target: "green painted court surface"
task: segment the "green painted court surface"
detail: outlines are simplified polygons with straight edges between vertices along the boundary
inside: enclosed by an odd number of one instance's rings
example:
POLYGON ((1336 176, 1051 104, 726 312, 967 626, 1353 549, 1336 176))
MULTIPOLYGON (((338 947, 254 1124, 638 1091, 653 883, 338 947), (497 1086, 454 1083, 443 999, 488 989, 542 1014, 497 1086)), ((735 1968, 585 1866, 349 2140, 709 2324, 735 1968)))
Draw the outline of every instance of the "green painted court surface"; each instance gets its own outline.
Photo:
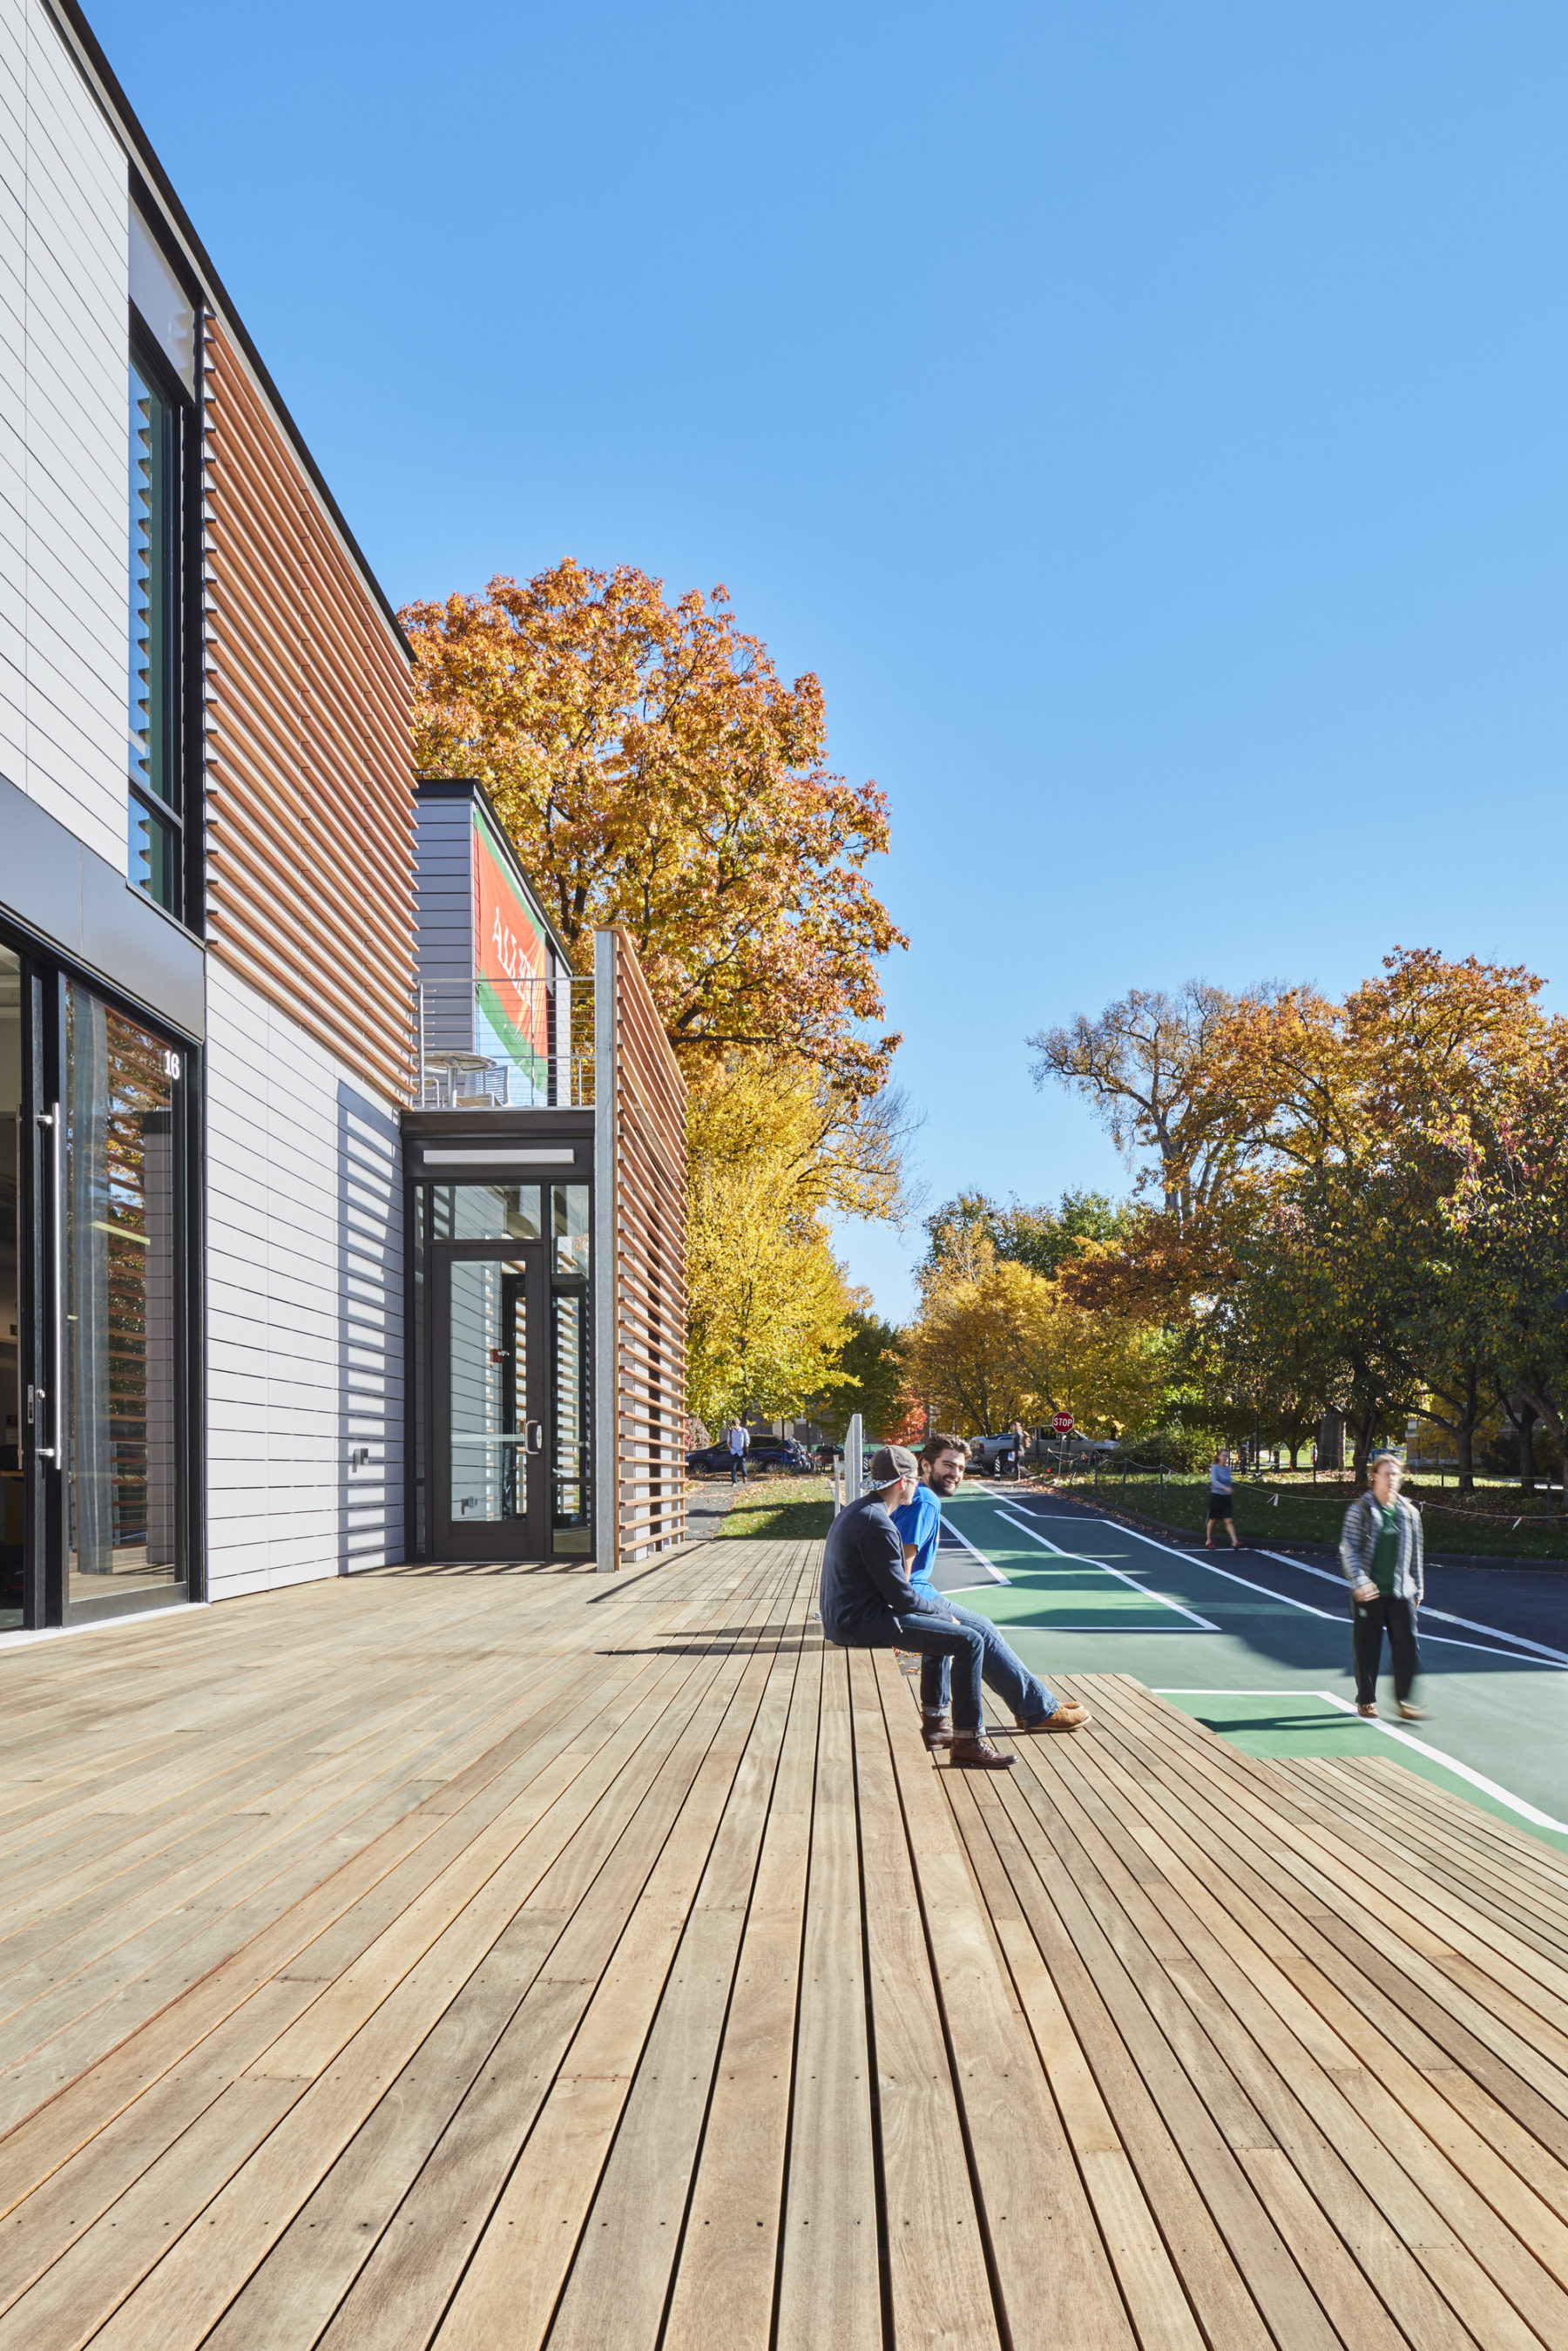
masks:
POLYGON ((1427 1722, 1398 1725, 1387 1672, 1379 1683, 1380 1724, 1355 1716, 1346 1598, 1339 1585, 1261 1552, 1183 1554, 1127 1529, 1037 1498, 1032 1504, 972 1489, 944 1506, 948 1525, 1007 1580, 994 1583, 977 1559, 970 1576, 950 1548, 941 1552, 940 1583, 999 1625, 1026 1664, 1049 1682, 1053 1673, 1129 1673, 1247 1751, 1264 1758, 1382 1754, 1551 1844, 1568 1851, 1568 1668, 1523 1650, 1481 1624, 1441 1623, 1424 1611, 1420 1625, 1427 1722))

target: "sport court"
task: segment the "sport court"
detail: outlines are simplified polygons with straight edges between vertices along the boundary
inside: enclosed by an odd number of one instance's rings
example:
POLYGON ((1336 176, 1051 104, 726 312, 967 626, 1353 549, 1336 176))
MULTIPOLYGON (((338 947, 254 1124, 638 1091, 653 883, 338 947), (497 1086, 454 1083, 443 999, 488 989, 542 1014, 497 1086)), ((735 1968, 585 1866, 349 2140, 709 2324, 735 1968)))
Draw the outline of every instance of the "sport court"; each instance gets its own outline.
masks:
POLYGON ((1053 1675, 1112 1672, 1134 1677, 1248 1752, 1262 1758, 1385 1756, 1568 1851, 1568 1774, 1563 1761, 1568 1719, 1568 1647, 1500 1628, 1479 1616, 1424 1608, 1420 1621, 1427 1722, 1406 1728, 1395 1722, 1391 1680, 1379 1683, 1380 1724, 1356 1717, 1343 1583, 1333 1568, 1258 1550, 1188 1552, 1051 1496, 975 1486, 946 1503, 936 1582, 999 1625, 1028 1666, 1049 1681, 1053 1675))

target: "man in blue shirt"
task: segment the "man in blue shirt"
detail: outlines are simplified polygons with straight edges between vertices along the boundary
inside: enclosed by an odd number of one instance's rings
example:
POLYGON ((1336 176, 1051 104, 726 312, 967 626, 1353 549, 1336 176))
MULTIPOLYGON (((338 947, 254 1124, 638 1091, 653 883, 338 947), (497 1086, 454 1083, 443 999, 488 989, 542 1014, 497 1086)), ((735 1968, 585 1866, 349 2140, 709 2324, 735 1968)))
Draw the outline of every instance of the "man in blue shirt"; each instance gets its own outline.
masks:
MULTIPOLYGON (((939 1542, 942 1497, 951 1497, 960 1487, 968 1457, 962 1439, 947 1433, 929 1436, 917 1457, 922 1480, 911 1499, 891 1510, 892 1521, 902 1541, 904 1560, 913 1591, 936 1593, 932 1579, 939 1542)), ((941 1593, 936 1595, 958 1624, 980 1635, 983 1643, 982 1678, 1011 1707, 1017 1729, 1064 1732, 1079 1729, 1092 1719, 1089 1710, 1078 1702, 1061 1703, 1021 1662, 989 1619, 941 1593)), ((921 1692, 925 1743, 934 1750, 950 1745, 955 1736, 949 1706, 949 1671, 946 1658, 926 1655, 921 1662, 921 1692)))
POLYGON ((983 1639, 969 1625, 958 1623, 951 1604, 930 1585, 911 1585, 889 1510, 913 1500, 918 1480, 915 1457, 901 1446, 879 1447, 870 1466, 873 1489, 849 1501, 832 1522, 825 1544, 820 1587, 820 1611, 826 1637, 839 1646, 913 1649, 932 1664, 956 1667, 953 1711, 956 1727, 947 1734, 953 1763, 994 1771, 1012 1768, 1013 1758, 996 1750, 984 1732, 982 1691, 983 1639))

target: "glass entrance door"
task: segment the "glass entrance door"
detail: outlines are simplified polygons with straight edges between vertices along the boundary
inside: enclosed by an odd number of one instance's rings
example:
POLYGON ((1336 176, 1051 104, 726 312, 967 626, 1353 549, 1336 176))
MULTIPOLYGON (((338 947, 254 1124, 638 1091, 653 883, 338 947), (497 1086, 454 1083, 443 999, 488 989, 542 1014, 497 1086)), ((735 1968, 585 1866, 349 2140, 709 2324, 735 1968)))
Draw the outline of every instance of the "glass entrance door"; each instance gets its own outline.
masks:
POLYGON ((433 1405, 434 1421, 433 1531, 436 1556, 451 1560, 524 1560, 547 1558, 550 1548, 550 1431, 549 1345, 549 1274, 544 1247, 438 1243, 434 1252, 433 1405))

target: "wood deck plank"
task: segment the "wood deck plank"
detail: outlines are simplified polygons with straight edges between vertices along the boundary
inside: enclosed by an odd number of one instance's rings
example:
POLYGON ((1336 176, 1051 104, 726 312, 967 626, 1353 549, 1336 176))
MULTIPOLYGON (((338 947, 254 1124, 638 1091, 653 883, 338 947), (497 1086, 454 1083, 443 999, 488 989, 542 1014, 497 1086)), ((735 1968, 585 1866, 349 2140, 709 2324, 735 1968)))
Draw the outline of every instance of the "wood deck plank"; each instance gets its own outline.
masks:
POLYGON ((828 2340, 848 2351, 879 2351, 883 2341, 876 2183, 873 2150, 871 2064, 867 2046, 858 1834, 853 1795, 853 1750, 845 1652, 829 1646, 823 1653, 817 1761, 800 1984, 789 2150, 781 2225, 776 2339, 779 2351, 812 2351, 828 2340))
POLYGON ((915 1867, 909 1850, 879 1688, 869 1652, 849 1653, 855 1789, 860 1817, 869 1987, 894 2333, 897 2344, 996 2346, 1000 2343, 942 2018, 923 1926, 915 1867))
POLYGON ((823 1650, 820 1637, 802 1649, 737 1966, 670 2306, 664 2351, 703 2351, 716 2339, 737 2351, 766 2351, 770 2338, 793 2069, 794 2040, 817 1754, 823 1650))
POLYGON ((897 1668, 884 1652, 877 1654, 877 1677, 940 2001, 952 2049, 956 2076, 989 2248, 1014 2351, 1040 2351, 1069 2339, 1089 2350, 1131 2351, 1134 2337, 1110 2262, 1031 2043, 995 1957, 994 1939, 963 1854, 956 1824, 927 1753, 897 1668))

